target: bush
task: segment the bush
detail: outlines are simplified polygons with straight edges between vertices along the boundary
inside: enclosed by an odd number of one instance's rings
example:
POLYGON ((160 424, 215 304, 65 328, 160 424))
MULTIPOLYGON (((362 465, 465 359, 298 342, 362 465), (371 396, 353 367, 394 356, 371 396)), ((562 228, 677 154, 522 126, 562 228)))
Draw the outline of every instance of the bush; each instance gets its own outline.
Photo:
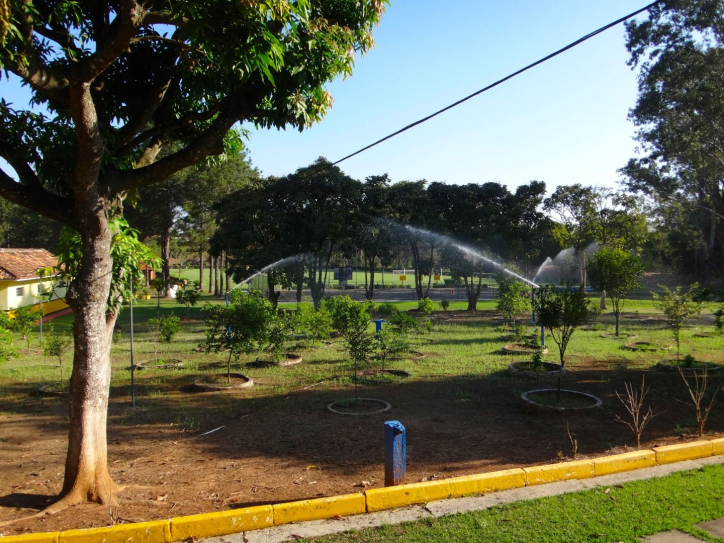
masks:
POLYGON ((443 311, 447 312, 450 306, 450 301, 447 299, 443 299, 440 303, 441 307, 443 310, 443 311))
POLYGON ((154 318, 148 320, 149 323, 158 327, 157 329, 158 339, 164 342, 170 343, 176 335, 177 333, 181 331, 180 318, 173 316, 166 317, 154 318))
POLYGON ((332 330, 332 318, 323 303, 319 309, 315 309, 312 304, 300 304, 297 308, 294 314, 294 326, 298 332, 309 336, 312 340, 313 345, 318 340, 329 338, 332 330))
POLYGON ((507 315, 509 323, 515 326, 518 317, 531 309, 531 291, 529 286, 519 281, 509 281, 501 281, 496 296, 497 300, 497 310, 507 315))
POLYGON ((424 298, 419 300, 417 310, 421 312, 425 313, 429 315, 433 313, 435 306, 434 302, 428 298, 424 298))
POLYGON ((35 321, 39 318, 40 314, 39 310, 32 305, 27 305, 19 307, 13 311, 12 329, 20 333, 23 339, 27 341, 27 347, 30 348, 31 341, 31 337, 30 333, 35 325, 35 321))
POLYGON ((190 307, 195 306, 200 298, 201 294, 198 281, 194 281, 193 283, 187 283, 183 284, 177 289, 176 296, 176 300, 179 304, 184 305, 186 309, 184 317, 188 319, 190 307))

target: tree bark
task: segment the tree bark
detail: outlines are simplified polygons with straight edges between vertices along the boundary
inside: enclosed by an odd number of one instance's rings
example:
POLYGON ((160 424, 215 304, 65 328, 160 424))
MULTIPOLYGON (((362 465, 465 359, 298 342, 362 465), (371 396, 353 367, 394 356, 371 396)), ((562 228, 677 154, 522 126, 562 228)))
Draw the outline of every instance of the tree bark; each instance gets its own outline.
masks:
POLYGON ((213 291, 214 282, 212 276, 212 274, 214 270, 214 266, 213 264, 214 258, 210 253, 209 256, 209 271, 210 275, 209 280, 208 292, 210 295, 213 291))
POLYGON ((222 277, 221 281, 221 285, 220 287, 219 274, 220 267, 219 264, 219 259, 223 257, 219 256, 214 257, 213 261, 214 279, 214 296, 218 297, 222 295, 223 279, 222 277))
POLYGON ((601 292, 600 303, 600 309, 603 310, 607 309, 606 304, 606 291, 604 288, 601 292))
POLYGON ((110 255, 111 235, 104 205, 100 200, 91 203, 92 211, 81 222, 79 230, 83 246, 83 252, 81 272, 70 284, 66 299, 74 313, 74 361, 70 385, 69 416, 69 442, 65 468, 65 477, 61 500, 57 505, 82 501, 92 501, 107 504, 113 503, 114 484, 108 471, 106 428, 111 373, 110 354, 110 334, 116 319, 106 315, 107 297, 110 288, 112 272, 112 259, 110 255))
POLYGON ((229 292, 231 288, 231 276, 228 272, 228 255, 225 251, 222 256, 223 260, 222 265, 223 263, 223 269, 219 272, 224 274, 223 275, 225 279, 225 284, 221 286, 223 286, 223 292, 229 292))
POLYGON ((162 276, 164 283, 164 289, 163 296, 166 300, 171 298, 169 289, 170 285, 170 278, 171 278, 169 257, 170 249, 170 228, 164 230, 161 237, 161 248, 162 270, 162 276))

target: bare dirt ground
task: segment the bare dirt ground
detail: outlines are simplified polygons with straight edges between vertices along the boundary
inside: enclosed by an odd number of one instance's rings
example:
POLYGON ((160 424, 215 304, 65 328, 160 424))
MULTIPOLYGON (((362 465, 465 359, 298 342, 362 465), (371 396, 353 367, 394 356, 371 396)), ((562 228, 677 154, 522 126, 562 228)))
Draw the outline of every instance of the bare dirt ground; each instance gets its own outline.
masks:
MULTIPOLYGON (((502 372, 489 376, 463 376, 364 388, 364 396, 386 399, 394 406, 391 413, 365 417, 346 417, 329 413, 324 406, 336 399, 349 396, 349 391, 313 388, 281 396, 248 398, 244 392, 188 394, 178 391, 145 400, 145 406, 131 411, 126 390, 113 389, 108 433, 110 470, 114 480, 122 486, 117 507, 86 505, 75 506, 51 517, 17 522, 0 530, 6 534, 103 526, 115 523, 141 521, 262 504, 356 492, 383 484, 383 420, 400 419, 408 430, 408 482, 413 482, 557 461, 572 454, 566 424, 579 442, 579 455, 589 457, 621 450, 633 441, 627 429, 613 419, 616 413, 624 414, 613 391, 623 389, 623 381, 640 382, 640 370, 620 369, 572 356, 565 388, 578 388, 602 397, 605 407, 589 414, 554 416, 527 413, 522 406, 519 393, 537 386, 535 382, 516 380, 502 372), (181 402, 198 429, 186 431, 183 419, 168 425, 164 410, 181 402), (204 436, 204 432, 224 425, 220 430, 204 436)), ((22 412, 2 413, 0 421, 0 521, 24 517, 45 507, 61 489, 66 442, 66 422, 64 400, 47 398, 24 405, 22 412)), ((646 372, 653 404, 665 404, 666 412, 654 420, 644 437, 645 447, 687 439, 693 417, 678 375, 646 372)), ((715 436, 724 431, 724 410, 715 408, 708 426, 715 436)), ((425 350, 434 355, 434 344, 425 350)))

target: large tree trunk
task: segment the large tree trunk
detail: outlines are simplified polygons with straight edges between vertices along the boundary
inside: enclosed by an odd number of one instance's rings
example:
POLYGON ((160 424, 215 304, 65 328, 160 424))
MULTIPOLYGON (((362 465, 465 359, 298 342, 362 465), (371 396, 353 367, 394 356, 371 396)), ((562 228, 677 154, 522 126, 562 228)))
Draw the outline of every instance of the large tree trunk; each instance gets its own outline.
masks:
POLYGON ((163 294, 164 298, 169 299, 171 298, 169 289, 170 285, 170 279, 171 277, 169 257, 170 249, 170 228, 163 231, 161 238, 161 248, 162 270, 162 276, 164 283, 164 290, 163 294))
POLYGON ((107 442, 106 438, 107 412, 111 373, 109 336, 115 322, 113 317, 107 319, 106 308, 112 273, 112 260, 110 255, 111 235, 103 203, 99 200, 90 204, 94 209, 82 221, 79 229, 83 246, 82 268, 79 275, 71 282, 66 299, 74 313, 74 361, 70 385, 69 416, 69 441, 62 494, 63 498, 56 506, 87 500, 107 504, 112 503, 114 486, 107 467, 107 442))

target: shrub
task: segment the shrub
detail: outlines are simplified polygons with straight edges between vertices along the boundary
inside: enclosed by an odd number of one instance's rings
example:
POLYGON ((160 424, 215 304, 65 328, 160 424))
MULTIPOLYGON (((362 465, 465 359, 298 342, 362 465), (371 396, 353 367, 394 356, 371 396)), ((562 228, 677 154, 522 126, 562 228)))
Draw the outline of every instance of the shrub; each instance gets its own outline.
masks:
POLYGON ((332 330, 332 319, 330 313, 323 304, 319 309, 315 309, 312 304, 300 304, 297 308, 294 314, 294 326, 298 332, 309 336, 312 340, 313 345, 318 340, 329 338, 332 330))
POLYGON ((31 337, 30 333, 35 325, 35 321, 39 318, 40 314, 39 310, 32 305, 27 305, 19 307, 13 311, 12 329, 20 333, 23 339, 26 340, 28 349, 30 348, 31 341, 31 337))
POLYGON ((170 343, 176 335, 177 333, 181 331, 180 318, 173 316, 166 317, 154 318, 148 320, 150 324, 157 326, 157 335, 159 340, 165 342, 170 343))
POLYGON ((374 336, 375 343, 377 354, 381 361, 381 368, 385 370, 386 360, 393 357, 409 351, 411 347, 406 335, 397 330, 389 329, 383 329, 374 336))
POLYGON ((698 290, 698 283, 694 283, 687 292, 683 292, 680 286, 673 291, 664 286, 660 285, 663 291, 661 295, 653 293, 655 304, 666 316, 672 331, 675 341, 677 349, 677 361, 680 357, 680 333, 684 323, 691 318, 699 315, 701 302, 697 301, 696 295, 698 290))
POLYGON ((450 301, 447 299, 443 299, 440 303, 441 307, 443 310, 443 311, 447 312, 450 306, 450 301))
POLYGON ((718 333, 722 333, 724 330, 724 305, 714 312, 715 321, 714 319, 714 325, 718 333))
POLYGON ((696 361, 694 357, 690 354, 688 354, 682 359, 682 363, 685 367, 690 368, 694 365, 696 361))
POLYGON ((429 315, 433 313, 435 306, 434 302, 428 298, 424 298, 419 300, 417 310, 421 312, 425 313, 429 315))
POLYGON ((51 324, 50 331, 46 336, 43 348, 43 354, 46 356, 52 356, 57 357, 59 366, 60 380, 61 384, 63 381, 63 356, 73 347, 73 338, 68 334, 56 333, 51 324))
POLYGON ((497 310, 507 315, 509 323, 515 326, 517 318, 524 313, 531 310, 531 291, 529 286, 519 281, 505 281, 500 282, 496 296, 497 300, 497 310))
POLYGON ((17 358, 19 355, 15 347, 12 334, 7 328, 0 326, 0 366, 11 358, 17 358))

